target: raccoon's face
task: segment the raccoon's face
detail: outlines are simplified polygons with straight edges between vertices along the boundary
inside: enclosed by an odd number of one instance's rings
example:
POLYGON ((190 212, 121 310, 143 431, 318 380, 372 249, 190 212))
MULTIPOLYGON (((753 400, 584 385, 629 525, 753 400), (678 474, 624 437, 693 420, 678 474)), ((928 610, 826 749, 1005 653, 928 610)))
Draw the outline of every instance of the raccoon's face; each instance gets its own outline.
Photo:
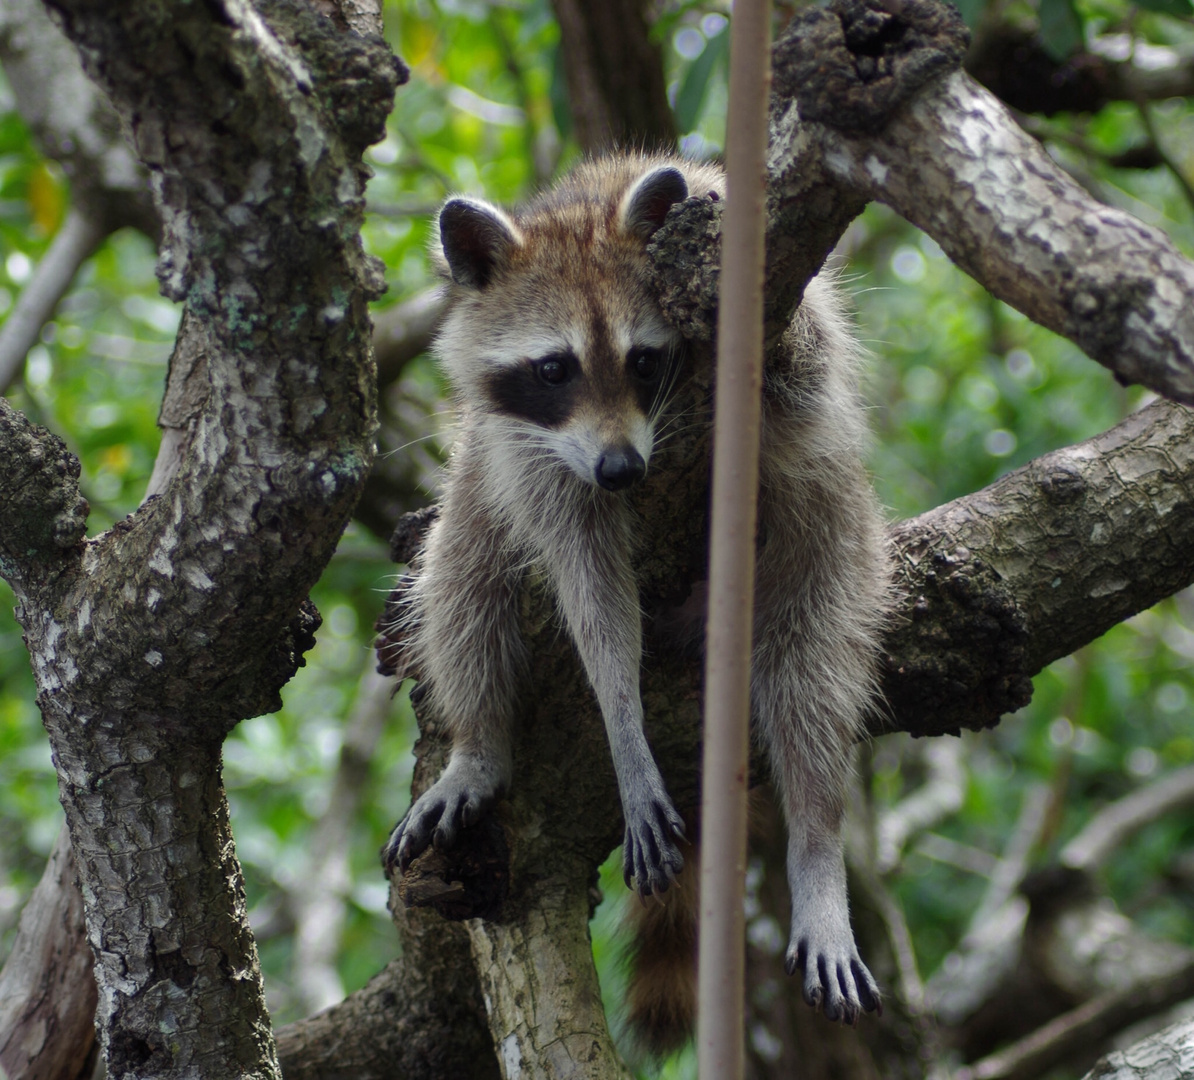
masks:
POLYGON ((659 167, 647 172, 616 201, 575 200, 535 207, 516 221, 486 202, 453 198, 441 210, 440 227, 444 259, 454 282, 461 287, 439 339, 439 351, 458 389, 475 412, 507 425, 528 443, 553 455, 583 481, 613 492, 625 489, 644 477, 654 444, 655 423, 680 366, 681 340, 663 319, 644 282, 645 244, 672 204, 688 195, 685 180, 675 167, 659 167))

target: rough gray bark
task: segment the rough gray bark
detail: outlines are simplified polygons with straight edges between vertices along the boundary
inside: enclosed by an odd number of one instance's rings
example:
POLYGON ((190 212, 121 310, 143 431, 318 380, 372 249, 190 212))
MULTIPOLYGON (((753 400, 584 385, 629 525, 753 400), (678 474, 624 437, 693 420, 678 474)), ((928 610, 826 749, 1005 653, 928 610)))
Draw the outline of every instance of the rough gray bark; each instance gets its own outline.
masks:
POLYGON ((824 148, 826 168, 861 195, 887 203, 934 238, 954 261, 997 296, 1038 323, 1069 338, 1127 383, 1140 383, 1172 399, 1194 404, 1194 269, 1163 233, 1116 209, 1096 202, 1049 159, 1043 148, 1019 129, 999 102, 962 73, 956 73, 938 83, 895 117, 880 139, 863 139, 841 132, 828 133, 824 148))
POLYGON ((232 0, 228 4, 101 11, 84 3, 56 5, 64 26, 128 122, 168 223, 160 268, 166 293, 189 304, 185 340, 205 361, 207 391, 191 441, 165 494, 102 537, 82 542, 85 507, 72 483, 78 469, 53 440, 4 406, 0 413, 0 455, 15 465, 0 477, 0 566, 17 593, 79 871, 100 990, 99 1016, 110 1076, 279 1075, 219 777, 219 742, 237 719, 277 707, 277 693, 309 644, 314 615, 302 602, 334 547, 370 464, 374 414, 367 300, 377 293, 381 276, 359 249, 363 147, 378 138, 400 70, 381 40, 348 35, 308 10, 278 5, 264 13, 232 0))
POLYGON ((1145 1039, 1126 1050, 1110 1054, 1095 1065, 1083 1080, 1191 1080, 1194 1076, 1194 1027, 1186 1023, 1178 1023, 1145 1039))
POLYGON ((989 725, 1029 700, 1031 675, 1194 580, 1182 540, 1194 523, 1194 413, 1182 406, 1157 401, 1100 436, 1042 457, 980 491, 896 526, 892 534, 898 554, 897 583, 909 602, 909 622, 892 635, 884 687, 898 727, 929 735, 989 725))

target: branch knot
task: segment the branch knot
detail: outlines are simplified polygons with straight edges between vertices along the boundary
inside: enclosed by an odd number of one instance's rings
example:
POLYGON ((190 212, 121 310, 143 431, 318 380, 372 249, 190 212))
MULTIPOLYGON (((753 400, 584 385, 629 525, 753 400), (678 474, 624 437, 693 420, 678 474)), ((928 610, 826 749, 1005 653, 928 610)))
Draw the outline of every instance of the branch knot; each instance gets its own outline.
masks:
POLYGON ((926 83, 961 66, 969 41, 969 32, 954 6, 934 0, 834 0, 829 9, 812 8, 799 15, 776 45, 773 56, 775 94, 796 99, 802 119, 818 121, 839 130, 874 134, 883 128, 891 114, 926 83))

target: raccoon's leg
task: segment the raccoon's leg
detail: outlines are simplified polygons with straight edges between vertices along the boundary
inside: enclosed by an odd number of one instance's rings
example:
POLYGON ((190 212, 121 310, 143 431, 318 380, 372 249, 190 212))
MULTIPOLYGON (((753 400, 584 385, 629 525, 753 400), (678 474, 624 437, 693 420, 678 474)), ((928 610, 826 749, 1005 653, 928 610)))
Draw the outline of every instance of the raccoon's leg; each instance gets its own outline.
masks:
POLYGON ((519 578, 510 549, 476 494, 478 479, 461 452, 456 462, 439 516, 428 535, 409 597, 410 638, 416 667, 427 691, 429 707, 442 719, 453 737, 450 759, 441 777, 417 799, 393 832, 381 854, 386 865, 404 870, 430 844, 443 848, 453 844, 460 828, 475 823, 508 787, 512 770, 511 736, 517 683, 525 666, 525 649, 517 622, 516 598, 519 578))
POLYGON ((805 1001, 822 1007, 827 1018, 853 1023, 861 1010, 880 1008, 879 988, 858 955, 850 925, 841 831, 851 749, 873 696, 877 636, 886 596, 886 571, 875 499, 857 461, 821 457, 813 435, 805 428, 798 437, 804 448, 784 466, 785 447, 764 447, 752 692, 759 732, 768 749, 788 830, 787 870, 792 903, 791 928, 786 964, 789 974, 801 969, 805 1001))
POLYGON ((602 496, 599 500, 576 510, 586 518, 555 535, 543 536, 544 564, 550 568, 558 601, 597 698, 606 727, 624 815, 624 876, 643 896, 664 892, 684 864, 676 841, 684 837, 683 822, 668 795, 644 734, 639 679, 642 650, 642 629, 637 587, 630 564, 626 508, 602 496))

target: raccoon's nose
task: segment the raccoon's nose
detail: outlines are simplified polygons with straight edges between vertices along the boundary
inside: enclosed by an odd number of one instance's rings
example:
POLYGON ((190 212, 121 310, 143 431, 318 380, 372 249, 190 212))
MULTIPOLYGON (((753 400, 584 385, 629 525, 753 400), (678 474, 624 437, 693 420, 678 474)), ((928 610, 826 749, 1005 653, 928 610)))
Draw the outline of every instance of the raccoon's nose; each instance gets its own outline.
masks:
POLYGON ((607 490, 614 491, 625 489, 638 481, 645 475, 646 465, 641 455, 631 446, 609 450, 602 455, 596 466, 596 479, 598 484, 607 490))

